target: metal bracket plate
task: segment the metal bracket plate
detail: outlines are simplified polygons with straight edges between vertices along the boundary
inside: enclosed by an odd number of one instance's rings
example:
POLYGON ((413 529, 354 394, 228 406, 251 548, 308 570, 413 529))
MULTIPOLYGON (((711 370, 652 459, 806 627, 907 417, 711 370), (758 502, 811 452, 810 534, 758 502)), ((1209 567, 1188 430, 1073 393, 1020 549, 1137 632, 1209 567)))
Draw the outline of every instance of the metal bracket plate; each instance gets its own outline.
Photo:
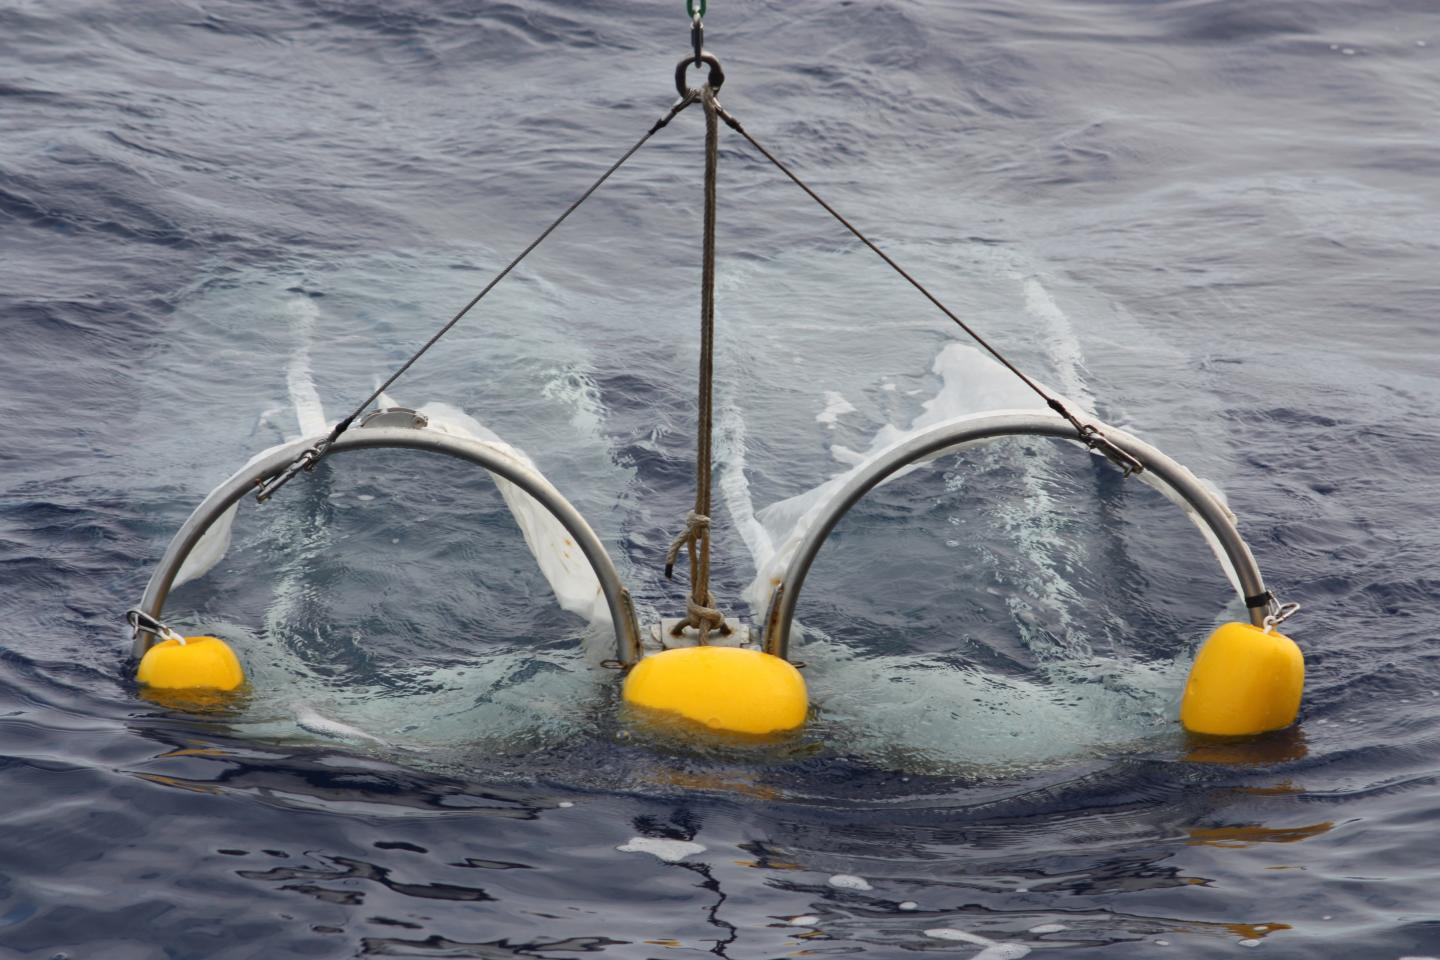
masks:
POLYGON ((363 428, 398 427, 421 429, 428 427, 428 418, 414 410, 402 407, 391 407, 373 411, 367 414, 357 426, 363 428))
MULTIPOLYGON (((675 632, 684 618, 662 618, 658 624, 651 624, 645 632, 644 654, 656 653, 671 649, 698 646, 698 631, 692 627, 688 627, 676 637, 675 632)), ((726 618, 725 622, 731 631, 725 636, 712 632, 706 645, 760 649, 759 633, 749 625, 733 618, 726 618)))

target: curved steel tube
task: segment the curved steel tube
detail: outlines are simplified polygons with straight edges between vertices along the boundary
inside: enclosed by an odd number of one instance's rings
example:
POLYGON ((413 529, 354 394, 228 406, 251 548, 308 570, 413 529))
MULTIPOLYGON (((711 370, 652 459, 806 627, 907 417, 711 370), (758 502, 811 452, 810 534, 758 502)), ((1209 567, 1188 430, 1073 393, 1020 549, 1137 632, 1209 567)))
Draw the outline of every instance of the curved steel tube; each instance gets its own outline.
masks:
MULTIPOLYGON (((868 492, 903 468, 965 444, 1007 436, 1043 436, 1081 443, 1073 426, 1049 413, 1006 411, 958 418, 936 426, 879 454, 876 459, 855 475, 832 497, 823 516, 814 524, 795 553, 781 581, 772 594, 763 635, 764 651, 788 660, 789 638, 799 593, 821 545, 847 511, 868 492)), ((1152 482, 1158 481, 1193 509, 1193 520, 1212 531, 1235 571, 1243 597, 1262 595, 1265 590, 1259 569, 1234 524, 1230 512, 1187 469, 1152 446, 1117 428, 1096 423, 1110 441, 1143 464, 1152 482)), ((1261 626, 1266 612, 1262 607, 1249 610, 1252 623, 1261 626)))
MULTIPOLYGON (((616 636, 618 660, 628 666, 640 659, 640 634, 631 599, 601 541, 579 513, 544 477, 481 442, 423 428, 401 427, 358 427, 340 435, 329 448, 328 455, 358 450, 380 448, 412 449, 448 455, 477 465, 515 484, 547 509, 571 535, 595 571, 606 599, 616 636)), ((262 483, 284 471, 302 452, 324 438, 318 436, 289 443, 241 469, 208 495, 176 533, 149 582, 139 608, 158 620, 175 578, 188 555, 208 529, 223 513, 262 483)), ((153 632, 142 630, 136 633, 133 651, 139 657, 156 641, 153 632)))

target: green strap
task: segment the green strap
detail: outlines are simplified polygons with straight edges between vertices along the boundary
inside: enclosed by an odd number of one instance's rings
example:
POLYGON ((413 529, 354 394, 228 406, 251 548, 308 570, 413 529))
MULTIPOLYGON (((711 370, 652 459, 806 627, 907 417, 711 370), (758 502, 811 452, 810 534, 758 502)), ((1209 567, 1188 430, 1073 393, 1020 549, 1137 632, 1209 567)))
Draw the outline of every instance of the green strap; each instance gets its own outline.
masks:
MULTIPOLYGON (((693 18, 697 15, 697 0, 686 0, 687 15, 693 18)), ((698 15, 702 17, 706 14, 707 6, 707 0, 698 0, 698 15)))

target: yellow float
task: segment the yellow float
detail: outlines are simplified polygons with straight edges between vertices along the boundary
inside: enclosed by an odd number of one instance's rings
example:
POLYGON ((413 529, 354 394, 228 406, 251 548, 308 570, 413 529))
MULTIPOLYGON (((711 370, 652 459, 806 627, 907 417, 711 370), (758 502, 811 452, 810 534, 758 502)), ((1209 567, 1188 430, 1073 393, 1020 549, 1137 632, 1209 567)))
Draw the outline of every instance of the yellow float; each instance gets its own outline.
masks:
POLYGON ((1251 735, 1290 727, 1297 717, 1304 684, 1304 658, 1295 642, 1278 632, 1234 621, 1220 626, 1200 648, 1187 679, 1181 707, 1181 724, 1192 733, 1227 736, 1251 735))
POLYGON ((183 637, 172 635, 148 649, 140 662, 136 676, 141 684, 156 690, 207 690, 232 691, 244 683, 244 672, 233 650, 220 639, 210 636, 183 637))
POLYGON ((645 656, 628 674, 623 689, 624 701, 633 706, 675 715, 715 730, 738 734, 761 735, 795 730, 804 724, 808 711, 808 696, 805 683, 797 669, 786 660, 753 649, 725 646, 695 646, 671 649, 645 656))

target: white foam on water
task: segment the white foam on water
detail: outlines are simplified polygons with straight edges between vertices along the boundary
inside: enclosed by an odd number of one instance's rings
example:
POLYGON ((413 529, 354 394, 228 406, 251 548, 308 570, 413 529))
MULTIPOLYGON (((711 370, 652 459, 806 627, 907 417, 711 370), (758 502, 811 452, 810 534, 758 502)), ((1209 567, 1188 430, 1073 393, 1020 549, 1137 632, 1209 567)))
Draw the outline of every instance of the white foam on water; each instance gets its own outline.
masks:
MULTIPOLYGON (((294 617, 305 598, 303 587, 292 587, 277 595, 263 631, 250 631, 240 624, 209 624, 242 649, 253 692, 243 723, 252 735, 285 739, 302 732, 334 739, 376 742, 374 731, 382 731, 386 747, 444 765, 456 763, 468 768, 477 754, 490 764, 575 742, 578 729, 614 675, 599 669, 576 669, 574 654, 564 651, 481 651, 459 663, 440 665, 423 660, 397 668, 409 672, 413 682, 363 683, 347 682, 339 687, 322 671, 326 663, 312 664, 300 649, 308 638, 297 637, 294 617)), ((297 567, 291 578, 303 584, 303 567, 297 567)))
POLYGON ((312 373, 310 357, 318 311, 313 298, 297 296, 287 301, 286 309, 291 319, 291 326, 299 345, 292 355, 287 368, 287 385, 291 401, 294 407, 300 436, 307 437, 323 433, 330 429, 312 373))
POLYGON ((1037 276, 1024 278, 1023 287, 1025 310, 1043 325, 1045 332, 1042 336, 1052 367, 1056 371, 1059 390, 1064 396, 1068 405, 1091 417, 1095 417, 1095 399, 1085 380, 1082 348, 1070 320, 1037 276))
POLYGON ((925 935, 933 939, 982 945, 983 949, 973 955, 971 960, 1019 960, 1031 953, 1031 948, 1023 944, 1008 942, 1000 942, 956 928, 943 927, 924 930, 925 935))
MULTIPOLYGON (((1007 600, 1015 625, 1026 648, 1040 659, 1071 659, 1089 657, 1090 647, 1074 628, 1070 610, 1082 600, 1061 567, 1069 543, 1060 514, 1044 475, 1027 465, 1020 475, 1021 493, 998 511, 997 518, 1019 548, 1030 568, 1024 573, 1023 588, 1013 591, 1007 600), (1037 608, 1052 629, 1034 630, 1037 608)), ((1069 319, 1037 276, 1025 277, 1022 284, 1025 310, 1042 325, 1040 340, 1044 345, 1060 389, 1046 388, 1074 412, 1090 418, 1096 417, 1094 398, 1084 378, 1082 348, 1069 319)))
POLYGON ((811 915, 794 916, 785 921, 788 925, 795 926, 814 926, 820 922, 820 917, 811 915))
POLYGON ((991 939, 964 931, 956 928, 943 927, 924 930, 924 935, 933 939, 970 943, 983 946, 989 946, 995 944, 991 939))
MULTIPOLYGON (((920 413, 904 428, 888 424, 878 430, 864 454, 844 457, 855 461, 852 467, 809 490, 755 512, 752 506, 740 504, 738 509, 754 519, 766 536, 746 536, 758 573, 743 595, 752 610, 763 611, 767 607, 771 590, 781 577, 801 543, 830 500, 847 481, 889 449, 944 421, 976 412, 1006 409, 1045 409, 1043 401, 995 361, 977 349, 956 341, 945 346, 933 362, 932 370, 942 381, 937 394, 923 403, 920 413)), ((722 453, 727 457, 744 456, 727 445, 722 453)), ((726 469, 743 472, 743 461, 726 469)), ((727 504, 734 514, 738 506, 727 497, 727 504)))
POLYGON ((542 395, 563 404, 571 410, 571 423, 580 435, 586 437, 597 437, 601 435, 607 414, 597 385, 589 374, 575 364, 549 371, 541 391, 542 395))
POLYGON ((703 852, 707 849, 704 845, 694 842, 662 838, 634 837, 625 844, 615 847, 620 852, 644 853, 654 856, 663 861, 672 863, 679 862, 687 857, 703 852))
POLYGON ((1022 767, 1060 757, 1085 755, 1120 743, 1137 741, 1170 729, 1173 694, 1183 681, 1187 665, 1180 659, 1149 664, 1092 659, 1081 664, 1057 666, 1038 676, 1012 676, 957 666, 951 657, 922 654, 873 655, 834 641, 813 628, 806 631, 802 648, 811 700, 821 706, 823 722, 842 732, 845 751, 900 768, 943 772, 959 766, 1022 767), (1117 675, 1125 678, 1123 691, 1112 681, 1117 675))
POLYGON ((730 517, 752 557, 771 556, 776 551, 770 531, 756 516, 745 469, 746 463, 747 430, 745 421, 732 396, 721 399, 715 424, 713 437, 716 455, 716 484, 730 517))
POLYGON ((825 391, 824 396, 826 403, 825 407, 815 418, 816 422, 823 424, 833 429, 841 416, 849 413, 856 412, 857 408, 838 391, 825 391))
POLYGON ((873 886, 865 879, 856 875, 839 874, 829 877, 827 882, 832 888, 862 891, 872 890, 873 886))
MULTIPOLYGON (((283 308, 291 320, 290 327, 298 342, 287 368, 287 387, 300 436, 309 437, 327 432, 330 427, 312 375, 310 356, 318 310, 311 297, 295 296, 286 301, 283 308)), ((172 589, 202 576, 216 566, 229 550, 238 503, 222 514, 202 536, 185 560, 175 578, 172 589)), ((252 456, 241 469, 246 469, 284 444, 277 444, 252 456)), ((265 411, 261 419, 268 418, 274 411, 265 411)))
MULTIPOLYGON (((1023 286, 1026 310, 1048 328, 1049 335, 1044 338, 1049 358, 1057 372, 1058 382, 1067 402, 1091 418, 1097 418, 1094 397, 1083 377, 1084 364, 1079 342, 1070 319, 1058 305, 1038 277, 1030 276, 1023 279, 1023 286)), ((1210 527, 1200 519, 1191 506, 1180 498, 1170 487, 1158 481, 1153 473, 1146 471, 1134 476, 1158 491, 1174 504, 1182 509, 1200 531, 1237 593, 1243 595, 1235 569, 1210 527)), ((1224 493, 1216 483, 1189 474, 1209 491, 1228 512, 1228 504, 1224 493)), ((1230 513, 1229 518, 1233 524, 1236 518, 1230 513)))
POLYGON ((322 716, 319 712, 308 706, 302 705, 295 710, 296 724, 309 732, 328 737, 346 740, 361 740, 381 744, 387 743, 382 739, 348 724, 322 716))

